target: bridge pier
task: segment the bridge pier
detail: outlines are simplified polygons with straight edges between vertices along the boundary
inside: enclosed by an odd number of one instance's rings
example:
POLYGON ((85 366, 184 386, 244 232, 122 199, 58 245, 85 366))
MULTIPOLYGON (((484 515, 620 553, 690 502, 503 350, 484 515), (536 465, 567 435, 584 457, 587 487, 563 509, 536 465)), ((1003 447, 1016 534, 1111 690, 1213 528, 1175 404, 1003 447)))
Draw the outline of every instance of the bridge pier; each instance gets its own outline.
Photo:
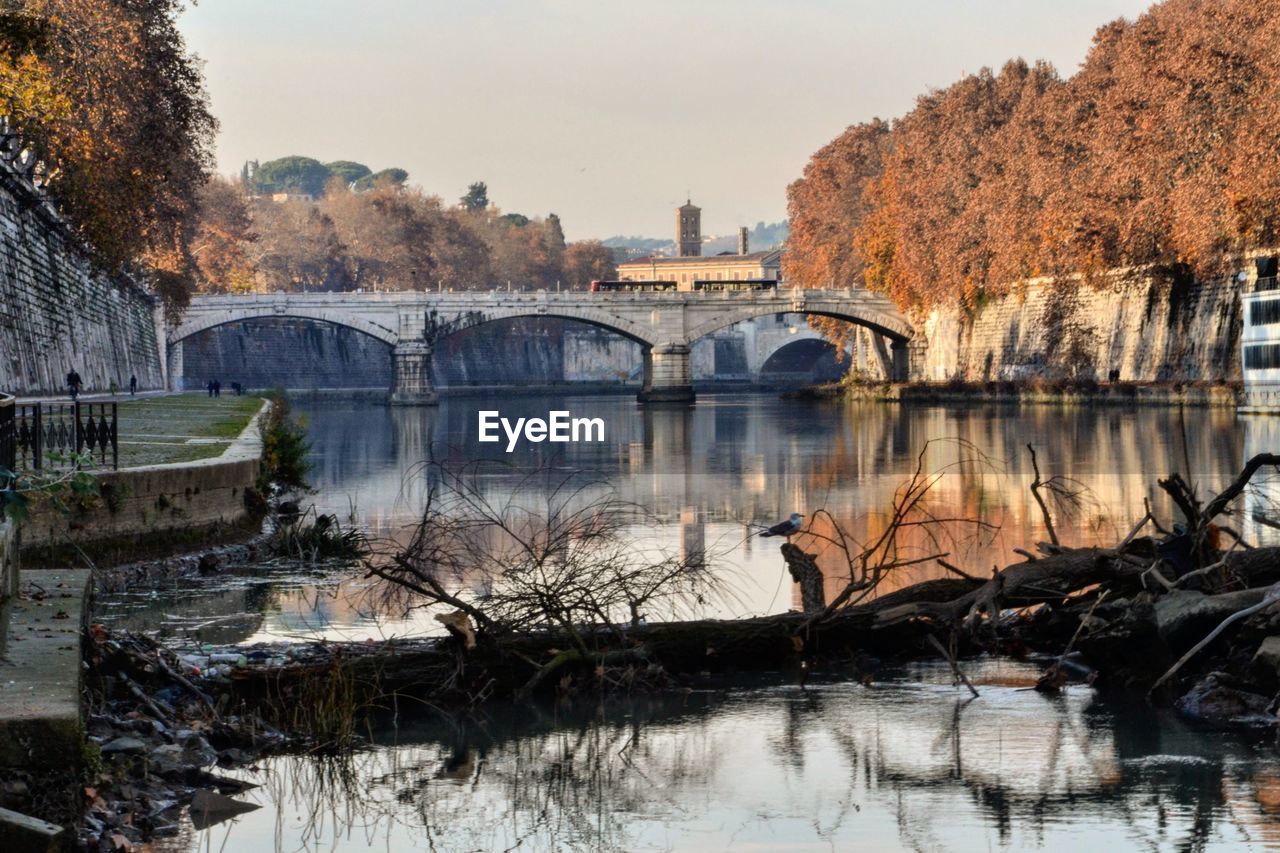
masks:
POLYGON ((911 380, 909 341, 903 340, 893 340, 891 344, 891 381, 897 383, 905 383, 911 380))
POLYGON ((394 406, 430 406, 438 404, 438 395, 433 386, 431 378, 432 355, 433 351, 432 346, 422 341, 401 342, 394 347, 392 354, 394 379, 390 402, 394 406))
POLYGON ((643 403, 668 402, 689 403, 695 400, 690 362, 690 346, 683 344, 661 344, 645 349, 644 384, 636 399, 643 403))
POLYGON ((167 381, 167 390, 174 391, 184 391, 184 346, 182 340, 167 346, 165 351, 166 365, 165 370, 167 381))

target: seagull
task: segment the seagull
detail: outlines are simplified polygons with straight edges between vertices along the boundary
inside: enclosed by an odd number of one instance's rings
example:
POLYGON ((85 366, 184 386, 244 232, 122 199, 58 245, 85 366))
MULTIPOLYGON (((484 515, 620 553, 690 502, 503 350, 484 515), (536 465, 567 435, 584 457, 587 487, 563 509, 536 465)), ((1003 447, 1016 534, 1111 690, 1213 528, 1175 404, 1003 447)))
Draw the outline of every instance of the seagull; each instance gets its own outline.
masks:
POLYGON ((760 537, 785 536, 789 536, 799 531, 802 525, 801 520, 803 515, 794 511, 788 520, 777 524, 760 533, 760 537))

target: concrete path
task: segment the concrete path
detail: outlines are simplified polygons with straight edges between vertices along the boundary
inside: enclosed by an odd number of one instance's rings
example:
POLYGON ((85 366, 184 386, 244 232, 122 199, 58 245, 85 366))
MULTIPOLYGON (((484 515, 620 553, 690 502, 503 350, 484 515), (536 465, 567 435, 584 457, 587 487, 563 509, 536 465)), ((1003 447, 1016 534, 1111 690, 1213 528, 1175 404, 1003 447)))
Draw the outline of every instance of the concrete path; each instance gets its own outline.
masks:
MULTIPOLYGON (((233 442, 261 406, 260 397, 225 395, 219 398, 209 398, 202 394, 155 392, 132 397, 124 396, 83 395, 79 400, 83 403, 112 403, 116 405, 119 442, 119 468, 128 468, 167 463, 179 463, 216 457, 233 442)), ((68 406, 70 398, 44 398, 40 401, 46 405, 68 406)), ((109 464, 111 460, 98 453, 95 462, 109 464)), ((47 411, 44 418, 65 417, 65 413, 51 415, 47 411)))
MULTIPOLYGON (((0 606, 0 778, 10 768, 67 784, 66 796, 44 801, 45 817, 69 825, 74 822, 79 796, 77 782, 84 766, 85 747, 81 703, 82 671, 81 631, 87 616, 90 570, 23 571, 18 595, 0 606)), ((41 853, 69 849, 75 837, 72 829, 0 808, 0 848, 7 853, 41 853)))
POLYGON ((90 574, 89 570, 25 570, 20 574, 19 596, 7 601, 0 616, 0 768, 13 766, 26 769, 71 767, 81 763, 83 742, 80 711, 81 661, 80 635, 85 618, 90 574))

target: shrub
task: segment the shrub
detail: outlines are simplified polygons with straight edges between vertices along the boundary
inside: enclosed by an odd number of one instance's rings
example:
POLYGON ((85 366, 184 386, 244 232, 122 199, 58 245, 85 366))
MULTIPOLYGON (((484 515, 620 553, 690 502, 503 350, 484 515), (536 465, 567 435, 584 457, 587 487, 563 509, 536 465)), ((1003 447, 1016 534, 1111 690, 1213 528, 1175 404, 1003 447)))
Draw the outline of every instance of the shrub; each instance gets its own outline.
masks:
POLYGON ((273 485, 284 491, 311 489, 305 477, 311 468, 307 458, 311 446, 307 439, 305 420, 292 415, 288 398, 282 390, 275 390, 269 397, 272 405, 261 428, 262 442, 262 468, 258 483, 259 490, 265 492, 273 485))

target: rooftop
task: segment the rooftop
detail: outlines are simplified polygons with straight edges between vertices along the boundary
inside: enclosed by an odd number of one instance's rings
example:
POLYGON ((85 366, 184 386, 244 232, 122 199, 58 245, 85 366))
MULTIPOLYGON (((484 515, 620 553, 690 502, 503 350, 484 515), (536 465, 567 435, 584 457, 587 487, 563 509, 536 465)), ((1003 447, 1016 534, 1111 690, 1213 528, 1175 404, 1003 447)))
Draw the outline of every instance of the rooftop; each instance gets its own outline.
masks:
POLYGON ((659 266, 672 265, 701 264, 721 266, 727 263, 741 262, 754 263, 762 263, 777 260, 781 255, 781 250, 774 250, 755 252, 742 255, 730 253, 705 256, 683 257, 648 256, 636 259, 629 259, 618 264, 619 268, 639 266, 659 266))

